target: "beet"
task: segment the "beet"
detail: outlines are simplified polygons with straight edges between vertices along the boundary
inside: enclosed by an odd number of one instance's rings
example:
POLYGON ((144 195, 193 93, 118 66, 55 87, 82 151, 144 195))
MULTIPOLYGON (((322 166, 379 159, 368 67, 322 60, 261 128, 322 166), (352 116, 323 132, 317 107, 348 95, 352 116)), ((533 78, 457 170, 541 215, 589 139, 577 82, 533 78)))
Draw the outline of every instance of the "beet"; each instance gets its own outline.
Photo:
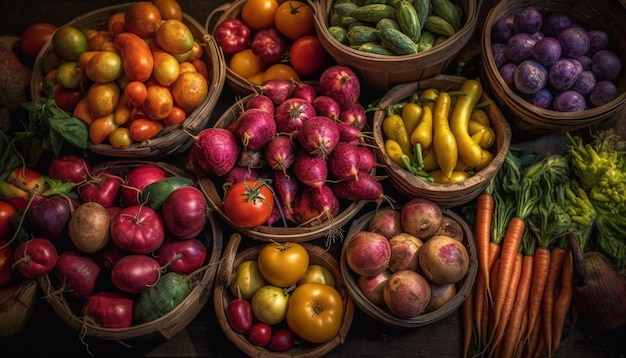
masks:
POLYGON ((337 123, 328 117, 320 116, 315 116, 304 122, 298 133, 298 141, 302 149, 308 153, 318 156, 325 160, 329 154, 333 151, 339 141, 340 135, 337 123))
POLYGON ((299 130, 304 122, 316 115, 315 109, 312 103, 302 98, 289 98, 276 107, 274 119, 276 123, 276 129, 278 132, 291 133, 299 130))
POLYGON ((313 204, 321 213, 319 220, 322 222, 328 221, 338 215, 340 210, 340 204, 338 199, 335 195, 333 191, 327 185, 323 185, 317 190, 311 190, 311 197, 313 204))
POLYGON ((347 180, 329 184, 331 188, 337 197, 348 200, 357 201, 361 200, 378 202, 385 198, 382 185, 376 178, 367 172, 359 171, 356 180, 347 180))
POLYGON ((309 226, 313 226, 321 224, 322 212, 315 204, 313 197, 313 193, 317 189, 306 188, 298 192, 293 205, 293 219, 298 225, 309 226))
POLYGON ((195 142, 191 147, 191 152, 188 159, 188 166, 202 172, 205 175, 215 175, 220 176, 225 174, 234 167, 238 159, 240 147, 235 136, 227 129, 215 127, 211 127, 203 130, 195 136, 195 142))
POLYGON ((357 102, 350 106, 346 108, 342 109, 338 119, 341 122, 347 123, 351 123, 359 129, 363 129, 367 120, 365 109, 362 105, 357 102))
POLYGON ((229 172, 225 174, 225 179, 222 188, 225 193, 233 184, 246 179, 250 179, 255 180, 259 178, 258 172, 249 168, 240 166, 234 166, 229 172))
POLYGON ((266 96, 270 98, 276 107, 287 99, 291 97, 295 89, 295 85, 293 81, 285 79, 273 79, 264 82, 261 87, 261 93, 266 96))
POLYGON ((330 97, 336 100, 342 110, 357 102, 360 95, 360 82, 353 70, 346 66, 340 65, 336 65, 328 68, 321 74, 319 80, 320 94, 330 97))
POLYGON ((278 135, 273 137, 265 147, 265 157, 268 165, 275 170, 286 171, 293 163, 295 155, 296 145, 294 141, 289 136, 283 135, 278 135))
POLYGON ((321 95, 316 97, 312 102, 317 115, 325 116, 334 120, 338 120, 341 110, 338 103, 333 98, 326 96, 321 95))
POLYGON ((237 165, 251 169, 256 169, 264 167, 266 163, 265 156, 263 152, 259 150, 249 150, 245 149, 241 151, 238 161, 237 165))
POLYGON ((328 157, 328 165, 330 173, 331 173, 340 180, 356 180, 358 177, 360 163, 359 152, 356 145, 345 142, 339 142, 335 149, 328 157))
POLYGON ((363 139, 363 135, 360 129, 350 123, 342 122, 338 122, 339 136, 339 140, 342 142, 346 142, 359 143, 363 139))
POLYGON ((285 211, 286 216, 290 216, 293 212, 293 203, 295 199, 297 193, 299 189, 299 184, 294 175, 290 175, 282 171, 274 171, 274 181, 273 186, 275 189, 285 211))
POLYGON ((328 175, 328 169, 326 161, 319 156, 306 153, 302 151, 297 151, 293 165, 293 170, 294 174, 298 180, 309 187, 318 188, 326 183, 328 175))
POLYGON ((359 153, 359 170, 369 173, 373 169, 379 165, 374 154, 368 147, 359 145, 358 144, 357 149, 359 153))
POLYGON ((296 84, 295 88, 292 94, 292 98, 298 98, 305 99, 306 101, 311 103, 318 95, 318 90, 314 85, 307 83, 300 82, 296 84))
POLYGON ((252 109, 246 110, 241 114, 237 120, 238 124, 237 125, 236 132, 245 149, 252 150, 258 150, 264 147, 270 140, 277 130, 275 122, 272 115, 263 110, 254 108, 252 109))
POLYGON ((260 94, 258 94, 249 99, 246 104, 245 109, 257 108, 263 110, 272 115, 274 114, 275 107, 271 99, 267 96, 260 94))

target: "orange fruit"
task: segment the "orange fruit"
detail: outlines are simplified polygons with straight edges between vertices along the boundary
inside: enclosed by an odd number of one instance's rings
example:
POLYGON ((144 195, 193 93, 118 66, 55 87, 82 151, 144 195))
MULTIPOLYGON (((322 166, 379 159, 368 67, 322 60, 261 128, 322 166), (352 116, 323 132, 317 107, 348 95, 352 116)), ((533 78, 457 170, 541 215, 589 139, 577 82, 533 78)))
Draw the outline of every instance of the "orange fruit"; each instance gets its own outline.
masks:
POLYGON ((150 119, 159 120, 163 119, 168 116, 174 104, 171 92, 167 87, 159 85, 151 85, 147 87, 147 96, 142 106, 142 108, 145 113, 150 119))
POLYGON ((208 93, 208 82, 199 72, 186 72, 179 75, 178 79, 171 85, 170 89, 175 103, 186 111, 191 111, 200 105, 204 100, 208 93))
POLYGON ((68 60, 77 60, 80 55, 88 49, 88 42, 84 33, 76 27, 70 26, 64 26, 60 28, 53 34, 52 41, 53 50, 62 58, 68 60))
POLYGON ((179 20, 171 19, 162 23, 156 32, 156 43, 165 51, 171 54, 183 54, 192 50, 195 40, 193 35, 189 27, 179 20))
POLYGON ((105 51, 101 51, 96 54, 87 62, 86 71, 87 76, 93 81, 99 83, 104 83, 114 81, 119 78, 123 71, 122 61, 120 56, 113 52, 105 51))
POLYGON ((178 20, 182 20, 182 10, 180 4, 175 0, 155 0, 151 2, 160 10, 161 16, 164 20, 174 19, 178 20))
POLYGON ((63 63, 58 67, 56 77, 56 82, 62 87, 66 89, 76 89, 80 88, 82 80, 82 72, 79 67, 76 61, 68 61, 63 63))
POLYGON ((89 127, 89 135, 91 142, 96 144, 100 144, 104 142, 108 139, 109 134, 115 130, 118 127, 114 120, 113 113, 97 118, 93 120, 89 127))
POLYGON ((131 32, 142 38, 154 35, 159 27, 162 21, 159 9, 150 2, 143 1, 135 3, 128 8, 125 13, 124 24, 125 31, 131 32))
POLYGON ((154 65, 152 74, 158 83, 164 86, 169 86, 176 80, 179 75, 179 63, 174 56, 166 52, 159 51, 157 52, 153 52, 153 61, 154 65))
POLYGON ((109 82, 107 83, 94 83, 88 90, 86 96, 90 110, 96 118, 105 116, 109 114, 113 113, 118 104, 120 96, 120 89, 116 82, 109 82))
POLYGON ((98 31, 95 35, 88 39, 88 50, 93 51, 98 51, 102 50, 105 43, 113 43, 113 36, 110 32, 102 30, 103 31, 98 31))

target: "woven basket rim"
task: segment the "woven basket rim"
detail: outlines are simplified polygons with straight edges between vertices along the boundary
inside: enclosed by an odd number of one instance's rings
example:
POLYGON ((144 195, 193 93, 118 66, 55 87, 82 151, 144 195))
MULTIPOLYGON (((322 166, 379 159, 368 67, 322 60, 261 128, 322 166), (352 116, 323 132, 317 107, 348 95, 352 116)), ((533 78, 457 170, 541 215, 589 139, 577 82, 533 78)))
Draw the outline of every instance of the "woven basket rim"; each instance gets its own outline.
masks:
POLYGON ((249 342, 245 335, 239 334, 232 329, 226 317, 225 309, 229 300, 233 298, 228 288, 229 284, 234 277, 237 265, 244 261, 256 259, 263 245, 261 243, 238 252, 239 245, 243 239, 241 233, 234 233, 230 237, 224 250, 223 257, 219 265, 214 288, 213 296, 214 306, 219 325, 231 342, 250 357, 296 357, 301 358, 322 356, 344 342, 347 337, 354 315, 354 301, 349 294, 341 274, 339 262, 329 253, 319 246, 309 243, 300 243, 309 252, 310 264, 321 264, 330 270, 335 279, 335 287, 342 297, 344 306, 343 319, 340 329, 336 336, 327 342, 317 345, 306 343, 301 347, 296 347, 285 352, 273 352, 264 347, 255 346, 249 342))
MULTIPOLYGON (((521 123, 521 129, 540 132, 547 131, 556 131, 563 132, 581 129, 597 123, 606 119, 619 111, 626 103, 626 71, 622 70, 621 78, 617 84, 618 94, 615 99, 605 104, 579 112, 562 112, 538 107, 528 102, 506 84, 496 67, 491 47, 492 39, 491 29, 499 17, 506 15, 513 14, 527 6, 536 6, 545 12, 566 11, 578 21, 589 24, 594 20, 602 17, 594 15, 584 17, 571 6, 573 1, 568 1, 562 4, 557 1, 521 0, 502 0, 488 12, 482 32, 481 48, 482 72, 493 92, 495 97, 513 112, 521 123)), ((626 11, 616 2, 600 0, 603 4, 595 4, 593 15, 604 11, 613 12, 605 9, 605 5, 610 4, 616 10, 621 8, 622 14, 626 15, 626 11)), ((620 56, 622 63, 626 63, 626 41, 618 34, 608 31, 613 41, 617 41, 622 52, 620 56)), ((626 32, 623 22, 616 21, 622 28, 626 32)))
MULTIPOLYGON (((133 143, 130 147, 123 149, 117 149, 107 143, 96 144, 89 142, 88 149, 92 152, 110 157, 129 158, 156 158, 161 156, 185 151, 193 141, 192 136, 196 134, 208 124, 212 112, 218 101, 224 86, 226 69, 224 56, 216 42, 192 16, 183 12, 182 17, 183 22, 189 27, 197 41, 202 44, 207 58, 204 60, 209 68, 211 77, 207 80, 208 86, 208 92, 203 102, 189 114, 183 122, 165 127, 160 135, 155 138, 143 142, 133 143)), ((102 26, 106 25, 106 20, 110 15, 128 8, 137 2, 131 2, 122 4, 112 5, 78 16, 63 26, 75 26, 82 30, 97 25, 102 26), (102 19, 105 14, 107 18, 102 19)), ((30 89, 32 99, 39 99, 38 84, 43 77, 42 71, 33 71, 30 89)), ((37 57, 34 64, 34 69, 40 68, 45 54, 52 49, 52 39, 49 39, 46 43, 37 57)))
MULTIPOLYGON (((398 85, 388 91, 379 103, 379 108, 374 115, 374 141, 379 159, 384 164, 392 184, 398 189, 408 194, 426 197, 444 207, 458 206, 466 203, 477 197, 490 180, 498 171, 504 162, 511 140, 512 135, 510 126, 495 104, 489 104, 486 108, 495 128, 500 130, 502 135, 497 136, 496 146, 497 150, 490 164, 467 179, 459 183, 447 184, 429 183, 416 177, 390 159, 384 151, 384 141, 381 126, 385 113, 384 109, 389 105, 409 96, 414 92, 432 87, 442 89, 447 88, 458 89, 467 78, 449 75, 439 75, 429 79, 398 85)), ((490 100, 489 96, 483 88, 483 97, 480 101, 490 100)))
MULTIPOLYGON (((472 230, 469 226, 459 215, 448 209, 442 207, 442 213, 451 217, 462 225, 465 237, 464 243, 467 249, 470 260, 470 264, 468 272, 466 276, 461 282, 457 284, 458 289, 453 299, 452 299, 436 310, 421 314, 413 318, 407 319, 403 319, 395 316, 384 308, 375 305, 369 301, 360 290, 354 277, 355 274, 349 267, 346 260, 346 248, 352 237, 360 231, 367 230, 367 224, 375 214, 376 210, 366 213, 352 223, 349 230, 348 235, 342 246, 340 261, 342 275, 348 291, 353 298, 357 306, 365 313, 369 316, 393 328, 403 329, 421 327, 435 322, 446 317, 455 311, 465 300, 471 292, 478 270, 478 266, 477 249, 472 230)), ((393 210, 401 210, 401 208, 397 207, 393 210)), ((382 207, 377 210, 386 209, 382 207)))

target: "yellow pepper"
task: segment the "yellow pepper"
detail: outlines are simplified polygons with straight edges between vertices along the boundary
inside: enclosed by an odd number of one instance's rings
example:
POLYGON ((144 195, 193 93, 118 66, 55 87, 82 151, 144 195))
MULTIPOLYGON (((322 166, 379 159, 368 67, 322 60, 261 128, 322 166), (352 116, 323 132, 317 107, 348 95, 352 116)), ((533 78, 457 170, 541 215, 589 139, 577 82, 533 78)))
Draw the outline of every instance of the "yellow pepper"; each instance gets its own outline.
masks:
POLYGON ((401 159, 402 155, 404 154, 401 147, 398 143, 398 142, 392 139, 387 139, 385 142, 385 150, 390 159, 397 164, 402 167, 404 167, 404 165, 401 159))
POLYGON ((469 173, 465 171, 461 170, 456 170, 452 172, 450 176, 445 175, 441 170, 436 170, 428 172, 433 179, 435 183, 444 184, 452 184, 460 182, 470 177, 469 173))
POLYGON ((434 107, 434 103, 437 98, 439 94, 439 90, 438 90, 434 88, 429 88, 425 90, 424 90, 420 97, 422 99, 426 99, 427 101, 422 102, 422 106, 427 106, 431 108, 432 111, 434 107))
POLYGON ((418 125, 421 121, 423 110, 421 105, 413 102, 408 102, 410 103, 405 104, 402 109, 401 116, 404 122, 407 133, 410 135, 413 131, 418 125))
POLYGON ((423 152, 423 170, 427 171, 431 171, 439 168, 439 164, 438 164, 435 152, 431 147, 430 149, 423 152))
POLYGON ((489 150, 483 149, 483 161, 482 161, 475 167, 475 171, 478 171, 483 169, 490 164, 494 157, 494 156, 489 150))
POLYGON ((452 132, 448 122, 448 114, 450 110, 451 98, 447 92, 441 92, 438 96, 434 106, 433 117, 433 141, 432 145, 440 168, 443 173, 446 177, 450 178, 457 162, 459 154, 457 140, 452 132))
POLYGON ((482 148, 475 142, 471 138, 469 131, 469 122, 471 114, 482 93, 482 87, 479 81, 471 79, 464 82, 461 88, 464 95, 459 96, 452 112, 450 122, 450 127, 458 143, 459 157, 470 166, 476 166, 482 159, 482 148))
POLYGON ((491 122, 490 121, 487 113, 482 109, 478 108, 479 109, 474 109, 470 115, 470 121, 475 121, 484 125, 485 126, 491 126, 491 122))
POLYGON ((433 131, 433 120, 432 111, 429 106, 425 106, 422 110, 423 111, 421 120, 415 129, 411 133, 410 137, 410 141, 413 145, 419 142, 424 150, 429 149, 432 143, 433 131))
POLYGON ((412 161, 414 158, 412 148, 407 131, 401 116, 398 114, 391 114, 386 117, 383 121, 382 126, 383 132, 387 138, 395 141, 399 144, 401 148, 403 153, 408 156, 412 161))

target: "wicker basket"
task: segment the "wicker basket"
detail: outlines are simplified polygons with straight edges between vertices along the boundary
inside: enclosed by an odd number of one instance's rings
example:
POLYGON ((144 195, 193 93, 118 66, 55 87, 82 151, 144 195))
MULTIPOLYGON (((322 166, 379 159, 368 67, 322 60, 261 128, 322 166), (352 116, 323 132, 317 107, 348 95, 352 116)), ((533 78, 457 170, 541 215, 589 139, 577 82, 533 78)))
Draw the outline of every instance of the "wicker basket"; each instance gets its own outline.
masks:
POLYGON ((427 51, 411 55, 397 56, 388 56, 368 53, 354 49, 340 43, 332 37, 328 30, 329 19, 333 1, 329 0, 314 1, 315 10, 314 14, 316 30, 322 44, 338 64, 350 66, 356 73, 364 88, 376 90, 387 90, 398 84, 429 78, 442 73, 454 63, 457 55, 469 41, 473 34, 475 29, 481 1, 469 0, 459 1, 462 5, 465 17, 463 27, 447 40, 427 51))
POLYGON ((554 132, 562 132, 578 130, 601 122, 614 116, 620 112, 626 102, 626 71, 622 70, 618 85, 618 94, 615 99, 603 105, 580 112, 561 112, 541 108, 533 105, 520 96, 505 83, 497 68, 491 49, 492 38, 491 31, 494 24, 501 16, 512 15, 529 6, 534 6, 543 13, 562 12, 570 15, 583 26, 588 29, 598 29, 606 31, 618 45, 617 53, 622 63, 626 65, 626 39, 624 35, 626 31, 626 9, 620 2, 612 0, 585 1, 569 0, 553 0, 549 1, 529 0, 520 1, 514 0, 505 0, 498 3, 488 14, 484 25, 481 44, 482 76, 490 87, 496 99, 508 110, 512 113, 512 119, 514 126, 526 132, 538 134, 554 132))
MULTIPOLYGON (((496 135, 496 143, 494 151, 494 157, 491 163, 462 182, 451 184, 440 184, 427 182, 417 177, 391 160, 387 155, 384 149, 384 140, 381 127, 386 114, 383 109, 408 97, 416 91, 432 88, 458 90, 466 79, 462 77, 440 75, 426 80, 398 85, 389 91, 379 103, 380 110, 375 111, 373 120, 374 138, 379 163, 384 164, 391 183, 399 191, 409 197, 423 197, 433 201, 442 207, 454 207, 466 204, 478 196, 486 187, 491 179, 498 171, 504 162, 511 140, 511 128, 496 104, 492 103, 483 109, 487 111, 496 135)), ((482 97, 479 102, 490 101, 489 97, 483 89, 482 97)))
MULTIPOLYGON (((342 237, 343 235, 342 227, 350 221, 361 209, 366 203, 366 201, 341 201, 341 211, 337 216, 333 217, 331 221, 327 221, 317 225, 309 226, 270 226, 264 225, 258 226, 252 229, 245 229, 234 224, 227 216, 224 211, 223 198, 223 191, 219 183, 220 178, 210 178, 207 177, 199 179, 200 187, 204 192, 212 209, 229 225, 250 238, 266 241, 288 242, 286 241, 300 242, 313 240, 325 236, 332 239, 338 235, 342 237)), ((238 118, 245 103, 251 98, 255 96, 255 93, 244 98, 239 102, 230 107, 215 123, 215 127, 225 128, 232 122, 238 118)))
MULTIPOLYGON (((165 127, 158 137, 139 143, 135 143, 124 149, 117 149, 107 143, 98 144, 90 143, 88 149, 95 153, 112 157, 132 159, 139 158, 158 158, 169 154, 185 152, 193 141, 192 136, 206 127, 223 89, 225 78, 225 60, 215 41, 192 16, 183 12, 183 21, 189 28, 198 42, 203 45, 207 66, 209 70, 208 93, 203 102, 189 114, 183 122, 165 127)), ((106 23, 111 15, 125 10, 134 3, 129 3, 102 8, 78 17, 66 24, 76 27, 81 30, 106 28, 106 23)), ((42 82, 45 75, 41 70, 42 62, 47 52, 52 50, 52 42, 50 39, 44 46, 35 61, 31 82, 31 97, 35 99, 39 98, 38 85, 42 82)))
MULTIPOLYGON (((206 268, 197 273, 190 281, 191 291, 181 303, 167 314, 153 321, 118 329, 112 328, 104 328, 85 321, 80 314, 80 302, 75 302, 58 294, 50 294, 58 289, 58 282, 50 275, 46 275, 39 279, 45 298, 61 320, 83 335, 89 337, 109 341, 116 341, 129 348, 142 347, 149 345, 159 344, 170 339, 186 327, 196 316, 208 301, 212 293, 214 279, 217 271, 218 263, 222 254, 223 242, 221 227, 214 219, 213 215, 207 213, 207 224, 202 234, 197 238, 203 241, 207 249, 207 257, 206 268)), ((102 171, 123 176, 137 166, 144 164, 156 165, 161 168, 169 175, 177 175, 190 177, 188 173, 170 164, 159 162, 129 160, 127 161, 115 161, 104 163, 93 168, 94 173, 102 171)))
POLYGON ((473 231, 463 219, 453 212, 447 209, 442 209, 443 214, 452 218, 461 224, 464 232, 464 244, 467 249, 470 260, 470 264, 468 272, 464 279, 457 283, 457 291, 454 297, 449 301, 439 308, 433 311, 421 314, 409 319, 404 319, 396 317, 385 308, 377 306, 370 301, 360 290, 357 285, 358 275, 351 270, 346 261, 345 252, 347 246, 353 236, 360 231, 366 230, 369 222, 377 211, 373 211, 365 214, 351 224, 347 238, 343 244, 340 260, 341 272, 349 293, 353 298, 357 306, 369 316, 393 328, 401 329, 414 328, 424 326, 442 319, 454 312, 465 300, 471 292, 476 276, 478 268, 476 245, 474 240, 473 231))
POLYGON ((230 238, 224 250, 224 254, 217 273, 213 298, 217 318, 219 324, 229 340, 243 352, 251 357, 321 357, 340 344, 344 343, 351 325, 354 313, 354 301, 348 293, 341 274, 339 264, 335 258, 319 246, 307 243, 301 243, 309 253, 310 265, 317 264, 328 268, 335 278, 335 287, 343 299, 343 320, 337 335, 326 343, 316 344, 298 340, 297 344, 291 349, 285 352, 273 352, 265 348, 251 344, 245 336, 236 332, 231 328, 226 316, 225 311, 228 304, 233 297, 228 287, 232 281, 238 265, 246 260, 256 260, 262 245, 256 245, 237 253, 242 238, 240 234, 235 233, 230 238))

